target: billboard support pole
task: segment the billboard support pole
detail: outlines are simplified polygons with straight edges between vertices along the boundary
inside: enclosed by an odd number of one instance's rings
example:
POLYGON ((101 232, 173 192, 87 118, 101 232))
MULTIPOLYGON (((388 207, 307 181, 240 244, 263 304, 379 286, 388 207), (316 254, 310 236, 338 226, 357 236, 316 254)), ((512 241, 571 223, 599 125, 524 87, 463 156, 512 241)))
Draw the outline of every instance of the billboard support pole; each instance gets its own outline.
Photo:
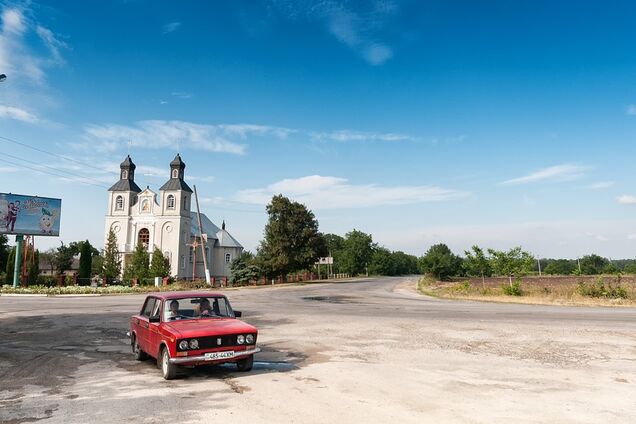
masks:
POLYGON ((16 235, 16 251, 14 267, 13 284, 13 288, 17 288, 19 284, 19 279, 21 268, 22 247, 23 241, 23 235, 16 235))

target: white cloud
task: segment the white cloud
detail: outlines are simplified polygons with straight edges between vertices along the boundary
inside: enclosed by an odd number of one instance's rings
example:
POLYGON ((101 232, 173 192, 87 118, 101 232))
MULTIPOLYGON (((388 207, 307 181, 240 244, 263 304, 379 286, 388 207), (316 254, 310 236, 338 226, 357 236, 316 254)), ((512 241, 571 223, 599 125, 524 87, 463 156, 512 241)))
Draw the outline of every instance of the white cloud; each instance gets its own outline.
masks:
POLYGON ((636 230, 633 220, 584 221, 568 220, 566 221, 545 221, 490 224, 467 224, 437 225, 403 228, 381 228, 373 233, 374 239, 392 249, 399 249, 419 255, 423 254, 431 245, 438 243, 446 243, 453 252, 460 254, 475 244, 481 246, 500 250, 519 245, 539 257, 574 258, 591 253, 620 258, 629 257, 633 247, 632 240, 636 240, 636 234, 626 236, 636 230))
POLYGON ((183 92, 177 91, 178 92, 173 92, 170 94, 174 97, 176 97, 182 99, 190 99, 192 96, 192 94, 187 92, 183 92))
POLYGON ((337 130, 339 131, 325 132, 310 132, 309 134, 311 139, 315 141, 332 141, 341 142, 362 141, 360 142, 369 141, 399 141, 414 140, 416 139, 408 135, 393 133, 384 133, 366 132, 350 130, 337 130))
POLYGON ((163 28, 163 33, 165 34, 173 32, 177 30, 181 26, 181 22, 171 22, 169 23, 164 25, 163 28))
POLYGON ((36 28, 36 32, 38 35, 46 45, 51 55, 52 61, 57 64, 65 63, 61 55, 60 50, 63 48, 68 48, 68 46, 65 42, 61 41, 54 35, 52 31, 44 27, 38 25, 36 28))
POLYGON ((632 195, 628 195, 627 194, 620 196, 616 199, 619 204, 627 205, 631 205, 636 204, 636 196, 632 195))
POLYGON ((195 176, 192 175, 187 177, 187 179, 194 181, 199 181, 203 182, 212 183, 216 180, 216 177, 212 176, 195 176))
POLYGON ((16 8, 4 8, 0 20, 1 24, 0 35, 0 70, 12 78, 13 84, 43 84, 45 80, 45 70, 50 67, 60 65, 63 61, 60 50, 69 47, 57 38, 51 30, 40 25, 36 25, 26 19, 23 10, 16 8), (49 54, 45 56, 37 53, 34 49, 30 48, 26 40, 32 30, 36 33, 49 54))
POLYGON ((374 65, 380 65, 392 58, 393 54, 392 49, 386 45, 381 43, 374 43, 367 47, 364 51, 364 58, 370 63, 374 65))
POLYGON ((47 87, 47 71, 52 68, 63 64, 62 49, 69 47, 63 42, 49 29, 37 24, 33 18, 27 18, 35 14, 26 7, 31 2, 27 2, 25 6, 19 7, 0 6, 0 71, 8 77, 7 82, 3 83, 0 89, 5 103, 12 106, 5 106, 3 115, 29 123, 51 123, 42 119, 37 119, 36 115, 42 116, 41 109, 56 105, 55 99, 49 94, 47 87))
POLYGON ((628 115, 636 115, 636 105, 632 104, 628 105, 626 112, 628 115))
POLYGON ((614 186, 615 182, 613 181, 602 181, 600 182, 593 183, 591 184, 586 186, 585 188, 592 190, 596 190, 608 188, 614 186))
POLYGON ((0 173, 12 173, 20 171, 20 169, 16 167, 12 167, 2 166, 0 168, 0 173))
POLYGON ((0 105, 0 119, 11 119, 20 121, 28 123, 36 123, 40 120, 33 114, 23 109, 15 107, 3 105, 0 105))
POLYGON ((130 143, 134 147, 153 149, 170 148, 177 151, 181 148, 213 152, 239 154, 244 154, 247 146, 241 142, 251 136, 260 137, 269 136, 280 139, 284 138, 293 130, 271 126, 239 124, 235 125, 215 125, 199 124, 182 121, 147 120, 137 122, 131 126, 114 124, 96 125, 89 125, 85 127, 85 136, 86 142, 72 145, 81 149, 96 149, 100 151, 111 152, 126 146, 130 143))
POLYGON ((293 19, 304 18, 310 20, 317 20, 323 22, 327 31, 339 41, 358 54, 367 62, 372 65, 381 65, 393 57, 393 50, 386 42, 378 41, 388 18, 396 13, 398 9, 397 4, 385 1, 369 2, 347 2, 325 1, 316 2, 296 1, 292 2, 272 0, 272 4, 288 18, 293 19))
POLYGON ((285 179, 262 188, 241 190, 234 195, 232 200, 239 202, 263 205, 268 203, 274 195, 283 194, 314 209, 338 209, 371 207, 385 205, 397 205, 449 200, 465 196, 464 192, 432 186, 402 186, 386 187, 373 184, 357 185, 352 185, 346 179, 330 176, 313 175, 294 179, 285 179))
POLYGON ((514 178, 500 183, 500 185, 515 185, 549 181, 571 181, 582 177, 588 168, 583 166, 568 164, 563 164, 542 169, 522 177, 514 178))
POLYGON ((2 32, 20 35, 24 33, 26 29, 26 26, 24 21, 24 17, 22 13, 19 9, 12 8, 8 8, 3 11, 1 19, 2 23, 2 32))
POLYGON ((636 240, 636 233, 632 234, 627 235, 627 238, 630 240, 636 240))

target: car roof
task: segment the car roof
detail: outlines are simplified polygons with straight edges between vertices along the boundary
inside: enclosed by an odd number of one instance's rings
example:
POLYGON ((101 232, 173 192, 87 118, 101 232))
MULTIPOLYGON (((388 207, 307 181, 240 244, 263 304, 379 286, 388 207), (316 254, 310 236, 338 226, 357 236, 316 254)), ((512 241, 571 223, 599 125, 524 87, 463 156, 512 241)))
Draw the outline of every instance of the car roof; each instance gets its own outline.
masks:
POLYGON ((197 297, 214 297, 218 296, 225 297, 224 294, 206 291, 177 291, 175 292, 163 292, 149 293, 148 296, 156 297, 162 299, 175 299, 197 297))

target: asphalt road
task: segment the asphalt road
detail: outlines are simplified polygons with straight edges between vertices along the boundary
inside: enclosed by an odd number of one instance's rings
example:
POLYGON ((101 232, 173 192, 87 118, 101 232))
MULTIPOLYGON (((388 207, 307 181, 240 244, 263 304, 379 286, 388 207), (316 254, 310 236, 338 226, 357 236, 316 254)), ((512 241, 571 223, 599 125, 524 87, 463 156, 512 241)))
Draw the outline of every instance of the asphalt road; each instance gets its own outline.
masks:
POLYGON ((235 309, 243 311, 243 319, 259 328, 260 353, 252 373, 237 373, 231 365, 184 371, 178 380, 164 382, 153 361, 134 362, 125 336, 128 317, 140 308, 144 296, 62 297, 0 297, 0 422, 168 422, 186 423, 220 419, 241 422, 382 422, 398 420, 405 422, 547 422, 632 423, 636 414, 636 309, 563 307, 444 301, 421 296, 414 291, 415 280, 398 277, 346 283, 225 290, 235 309))

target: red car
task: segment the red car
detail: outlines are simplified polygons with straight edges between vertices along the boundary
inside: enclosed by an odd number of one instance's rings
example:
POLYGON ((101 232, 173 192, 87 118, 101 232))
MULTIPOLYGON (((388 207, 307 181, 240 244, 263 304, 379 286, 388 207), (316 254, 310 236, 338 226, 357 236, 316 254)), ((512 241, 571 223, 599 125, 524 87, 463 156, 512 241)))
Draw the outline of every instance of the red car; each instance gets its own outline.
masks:
POLYGON ((131 317, 130 324, 131 346, 136 359, 143 360, 148 356, 155 357, 165 379, 175 378, 179 366, 193 366, 207 364, 236 363, 239 372, 252 370, 254 354, 260 351, 256 346, 258 332, 255 327, 236 319, 241 316, 241 312, 233 311, 228 300, 224 295, 205 292, 174 292, 172 293, 154 293, 148 295, 139 314, 131 317))

